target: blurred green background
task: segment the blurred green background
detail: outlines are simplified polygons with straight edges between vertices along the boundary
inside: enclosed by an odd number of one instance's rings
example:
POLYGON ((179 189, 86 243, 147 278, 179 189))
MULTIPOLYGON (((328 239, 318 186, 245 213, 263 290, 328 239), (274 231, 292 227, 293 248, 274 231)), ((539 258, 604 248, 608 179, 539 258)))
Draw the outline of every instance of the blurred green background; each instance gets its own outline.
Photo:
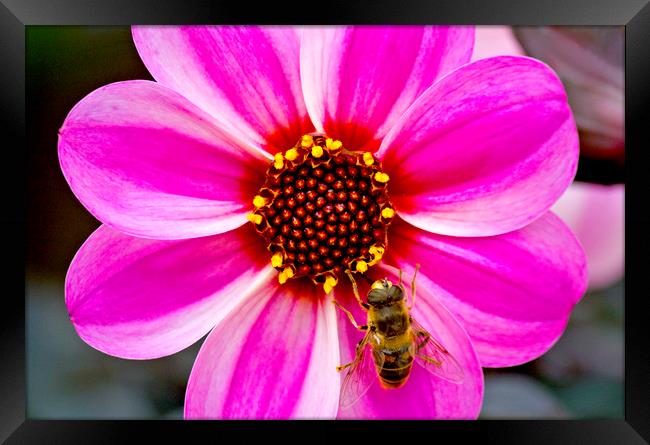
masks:
MULTIPOLYGON (((202 340, 191 347, 170 357, 147 361, 123 360, 100 353, 83 342, 74 331, 64 303, 63 286, 66 270, 75 253, 87 237, 100 224, 83 207, 71 192, 61 173, 57 156, 57 132, 70 109, 89 92, 110 82, 133 79, 151 79, 133 46, 129 27, 28 27, 26 39, 28 174, 28 233, 26 275, 27 353, 27 416, 32 419, 131 418, 181 418, 186 382, 202 340)), ((551 350, 539 359, 519 367, 485 370, 486 382, 482 418, 623 418, 623 282, 618 282, 608 288, 586 294, 573 312, 565 334, 551 350)))

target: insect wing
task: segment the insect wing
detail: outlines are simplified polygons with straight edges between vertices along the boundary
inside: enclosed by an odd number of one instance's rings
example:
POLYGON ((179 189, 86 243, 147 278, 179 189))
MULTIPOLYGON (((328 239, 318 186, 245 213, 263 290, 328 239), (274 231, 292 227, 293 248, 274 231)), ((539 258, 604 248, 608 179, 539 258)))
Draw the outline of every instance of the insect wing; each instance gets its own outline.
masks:
POLYGON ((345 377, 341 388, 340 405, 342 409, 348 408, 357 402, 368 390, 377 379, 376 366, 374 360, 380 360, 379 367, 383 366, 383 360, 384 356, 379 352, 368 353, 368 344, 373 338, 373 334, 369 331, 357 347, 355 360, 349 369, 345 377))
POLYGON ((449 352, 423 327, 411 317, 411 323, 413 331, 413 338, 415 345, 415 361, 421 366, 429 372, 445 380, 455 383, 461 383, 464 379, 464 374, 462 368, 449 352))

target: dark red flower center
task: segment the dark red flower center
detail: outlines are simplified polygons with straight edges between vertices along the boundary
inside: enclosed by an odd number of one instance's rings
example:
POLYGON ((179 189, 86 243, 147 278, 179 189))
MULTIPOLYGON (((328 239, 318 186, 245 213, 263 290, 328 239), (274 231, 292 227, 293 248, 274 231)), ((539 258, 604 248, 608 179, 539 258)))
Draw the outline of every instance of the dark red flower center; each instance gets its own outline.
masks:
POLYGON ((253 201, 256 210, 248 216, 257 231, 266 240, 272 264, 279 272, 279 282, 284 283, 287 279, 306 276, 322 286, 327 294, 334 287, 342 273, 348 270, 363 273, 380 260, 387 246, 387 228, 395 213, 389 200, 387 189, 389 178, 381 169, 380 164, 370 152, 350 151, 339 142, 320 134, 310 134, 302 137, 296 145, 283 153, 277 153, 272 164, 266 172, 266 181, 253 201))

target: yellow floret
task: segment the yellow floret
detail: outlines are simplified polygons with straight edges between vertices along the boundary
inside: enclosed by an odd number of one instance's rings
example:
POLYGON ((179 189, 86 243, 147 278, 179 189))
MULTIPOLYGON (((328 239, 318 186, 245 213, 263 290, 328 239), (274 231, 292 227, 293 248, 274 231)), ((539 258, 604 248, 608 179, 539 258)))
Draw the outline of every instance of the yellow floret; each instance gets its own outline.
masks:
POLYGON ((384 250, 384 248, 380 246, 376 246, 374 245, 369 248, 369 252, 373 257, 372 261, 370 261, 367 265, 372 266, 379 262, 383 256, 384 250))
POLYGON ((295 275, 294 274, 293 270, 289 267, 288 267, 283 270, 283 271, 279 273, 278 278, 279 283, 282 284, 286 283, 288 279, 293 277, 295 275))
POLYGON ((320 158, 322 156, 324 152, 322 147, 320 146, 313 146, 311 152, 312 156, 316 158, 320 158))
POLYGON ((262 220, 262 216, 257 214, 251 213, 247 215, 247 219, 251 222, 256 225, 260 224, 262 220))
POLYGON ((323 284, 323 288, 326 294, 329 294, 337 284, 338 280, 333 276, 328 276, 323 284))
POLYGON ((259 195, 256 195, 253 200, 253 205, 257 208, 259 208, 265 205, 266 205, 267 201, 265 198, 259 195))
POLYGON ((392 208, 388 207, 385 207, 381 212, 382 217, 388 219, 392 218, 394 216, 395 212, 392 208))
POLYGON ((339 140, 334 140, 330 138, 327 138, 326 141, 326 147, 331 150, 337 150, 342 147, 342 142, 339 140))
POLYGON ((366 152, 364 153, 363 154, 363 160, 365 164, 365 165, 369 166, 373 164, 374 163, 374 159, 372 154, 370 152, 366 152))
POLYGON ((284 159, 282 153, 276 153, 274 156, 274 167, 279 170, 280 169, 284 166, 284 159))
POLYGON ((379 182, 381 183, 385 183, 389 181, 389 177, 386 173, 380 172, 376 172, 374 176, 374 179, 379 182))
POLYGON ((277 252, 272 256, 271 261, 273 267, 280 267, 283 263, 283 255, 281 252, 277 252))
POLYGON ((361 260, 357 262, 356 266, 356 270, 361 273, 365 273, 368 269, 368 265, 365 261, 361 260))
POLYGON ((301 142, 301 146, 305 148, 307 148, 313 145, 313 137, 309 135, 304 135, 302 138, 301 142))
POLYGON ((296 148, 290 148, 285 154, 285 158, 290 161, 294 161, 298 156, 299 154, 296 148))

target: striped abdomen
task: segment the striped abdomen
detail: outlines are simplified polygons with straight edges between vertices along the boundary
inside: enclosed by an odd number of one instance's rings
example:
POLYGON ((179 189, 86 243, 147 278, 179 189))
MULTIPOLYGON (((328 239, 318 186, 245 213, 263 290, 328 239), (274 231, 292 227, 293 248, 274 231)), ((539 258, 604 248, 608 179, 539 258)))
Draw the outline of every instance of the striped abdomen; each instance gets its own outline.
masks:
POLYGON ((407 380, 411 371, 413 360, 413 351, 411 337, 406 333, 396 337, 387 338, 375 347, 375 363, 378 364, 377 358, 381 357, 383 360, 381 367, 377 366, 378 375, 382 385, 387 388, 397 388, 403 385, 407 380))

